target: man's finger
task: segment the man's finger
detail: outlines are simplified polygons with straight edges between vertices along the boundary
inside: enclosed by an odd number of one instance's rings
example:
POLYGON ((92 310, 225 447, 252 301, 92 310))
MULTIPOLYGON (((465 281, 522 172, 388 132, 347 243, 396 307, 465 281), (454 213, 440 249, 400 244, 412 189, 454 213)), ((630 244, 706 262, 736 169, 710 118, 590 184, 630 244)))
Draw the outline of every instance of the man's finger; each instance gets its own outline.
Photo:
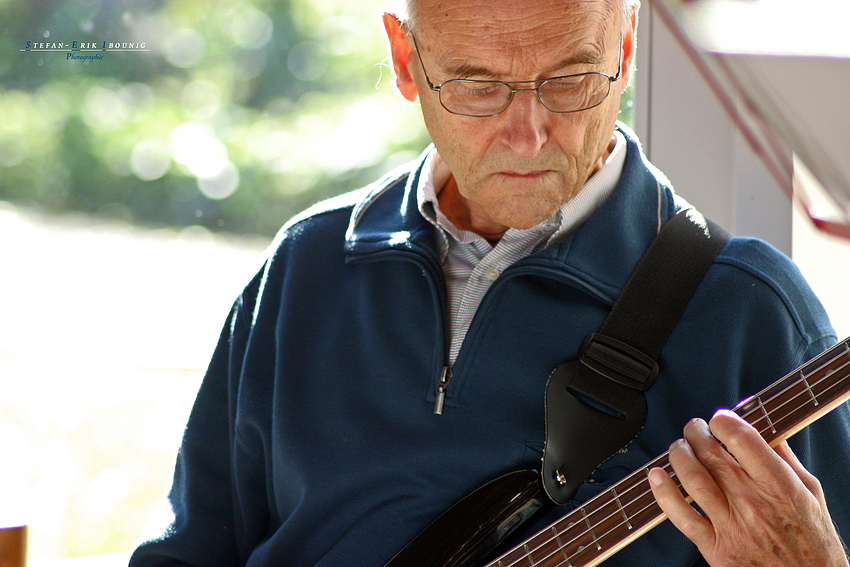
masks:
POLYGON ((699 541, 710 545, 714 538, 714 532, 709 520, 701 515, 685 500, 676 484, 668 474, 662 469, 657 467, 650 470, 648 474, 649 483, 654 496, 663 512, 667 515, 673 525, 692 541, 700 545, 699 541))
POLYGON ((688 450, 679 453, 675 445, 671 446, 671 463, 677 472, 684 487, 709 517, 719 514, 725 515, 728 510, 728 500, 740 496, 743 489, 742 478, 746 474, 736 460, 712 434, 707 423, 700 418, 691 420, 685 427, 684 432, 688 450))
POLYGON ((758 482, 772 484, 792 482, 796 475, 793 467, 773 450, 761 436, 758 430, 732 411, 726 410, 718 410, 709 422, 710 431, 724 446, 751 478, 758 482))

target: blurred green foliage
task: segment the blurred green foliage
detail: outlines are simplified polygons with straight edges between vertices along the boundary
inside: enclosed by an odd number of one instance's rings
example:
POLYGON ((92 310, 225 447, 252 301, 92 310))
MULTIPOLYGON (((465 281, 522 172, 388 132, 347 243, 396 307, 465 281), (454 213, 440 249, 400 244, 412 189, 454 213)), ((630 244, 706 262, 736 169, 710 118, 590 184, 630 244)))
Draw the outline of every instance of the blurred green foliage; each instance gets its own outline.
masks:
POLYGON ((201 225, 211 229, 271 235, 293 214, 318 201, 371 182, 393 166, 415 156, 429 141, 417 109, 393 93, 379 14, 386 1, 302 0, 0 0, 0 199, 23 203, 47 212, 76 211, 153 225, 201 225), (68 51, 25 51, 36 43, 64 44, 66 50, 73 44, 144 43, 145 52, 75 52, 103 57, 92 61, 67 59, 68 51))
POLYGON ((347 3, 336 0, 289 1, 161 0, 137 1, 81 0, 0 1, 0 200, 23 202, 48 212, 77 211, 148 224, 197 225, 238 232, 273 234, 292 214, 319 200, 368 183, 394 165, 415 156, 428 142, 416 108, 401 102, 391 89, 380 20, 381 1, 347 3), (131 43, 148 51, 73 52, 78 55, 102 55, 102 59, 87 61, 67 59, 67 49, 74 43, 131 43), (29 43, 64 44, 66 51, 25 51, 29 43))

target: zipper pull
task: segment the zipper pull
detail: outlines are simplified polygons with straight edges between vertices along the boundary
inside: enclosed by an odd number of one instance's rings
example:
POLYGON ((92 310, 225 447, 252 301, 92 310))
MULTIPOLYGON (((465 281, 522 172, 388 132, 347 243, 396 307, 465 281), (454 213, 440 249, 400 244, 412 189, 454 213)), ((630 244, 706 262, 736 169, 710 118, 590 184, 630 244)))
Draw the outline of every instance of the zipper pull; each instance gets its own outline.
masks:
POLYGON ((434 411, 434 414, 439 415, 443 414, 444 400, 445 402, 446 391, 452 376, 452 372, 450 366, 444 366, 442 370, 441 375, 438 382, 438 386, 434 411))

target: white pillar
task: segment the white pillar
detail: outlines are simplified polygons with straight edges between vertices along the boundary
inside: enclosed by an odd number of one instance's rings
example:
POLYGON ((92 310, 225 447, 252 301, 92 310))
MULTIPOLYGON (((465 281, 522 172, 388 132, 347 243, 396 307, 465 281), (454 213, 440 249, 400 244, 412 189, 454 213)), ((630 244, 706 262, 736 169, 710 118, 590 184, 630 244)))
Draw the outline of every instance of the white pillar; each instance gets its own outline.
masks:
POLYGON ((654 15, 651 3, 646 0, 641 7, 638 41, 634 124, 649 159, 670 178, 677 192, 698 208, 704 214, 734 234, 762 238, 790 256, 792 248, 792 207, 790 201, 739 132, 706 83, 660 18, 654 15))

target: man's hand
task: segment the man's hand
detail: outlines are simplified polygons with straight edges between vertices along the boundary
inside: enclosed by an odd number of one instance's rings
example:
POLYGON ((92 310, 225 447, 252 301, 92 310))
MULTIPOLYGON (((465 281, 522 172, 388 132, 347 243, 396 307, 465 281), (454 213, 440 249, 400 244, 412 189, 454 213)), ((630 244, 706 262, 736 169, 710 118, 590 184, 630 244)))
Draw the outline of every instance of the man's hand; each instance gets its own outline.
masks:
POLYGON ((674 525, 695 543, 703 556, 712 567, 743 566, 848 567, 847 557, 830 518, 819 481, 805 469, 785 441, 772 450, 753 427, 731 411, 720 410, 707 425, 702 419, 691 420, 684 429, 684 437, 670 445, 669 461, 683 486, 705 515, 701 514, 686 502, 671 478, 660 467, 649 471, 650 484, 656 500, 674 525))

